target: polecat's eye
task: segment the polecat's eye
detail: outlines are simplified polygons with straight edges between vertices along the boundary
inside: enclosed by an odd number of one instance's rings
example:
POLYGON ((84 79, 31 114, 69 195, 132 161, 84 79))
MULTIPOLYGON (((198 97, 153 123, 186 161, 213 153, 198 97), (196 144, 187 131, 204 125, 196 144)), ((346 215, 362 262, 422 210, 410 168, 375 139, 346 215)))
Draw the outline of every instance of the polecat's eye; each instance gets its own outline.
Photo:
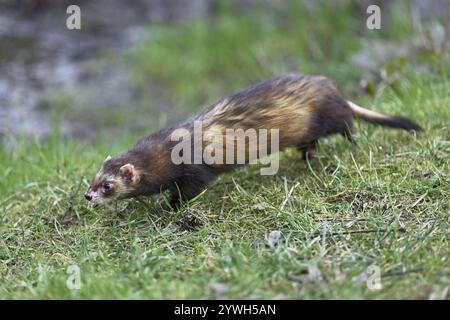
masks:
POLYGON ((108 190, 112 189, 112 184, 110 183, 104 183, 102 186, 102 187, 104 190, 108 190))

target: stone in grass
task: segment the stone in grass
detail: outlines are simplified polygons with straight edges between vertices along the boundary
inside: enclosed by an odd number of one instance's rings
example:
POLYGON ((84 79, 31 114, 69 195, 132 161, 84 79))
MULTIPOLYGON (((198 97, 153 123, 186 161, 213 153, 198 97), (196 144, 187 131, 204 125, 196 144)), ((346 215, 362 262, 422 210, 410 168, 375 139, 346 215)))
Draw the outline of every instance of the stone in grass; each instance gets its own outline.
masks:
POLYGON ((278 243, 282 233, 278 230, 273 230, 275 231, 271 231, 267 237, 267 243, 269 246, 269 247, 273 249, 278 243))
POLYGON ((228 287, 226 284, 219 282, 215 282, 211 284, 210 283, 210 288, 211 288, 218 299, 223 299, 228 291, 228 287))
POLYGON ((266 204, 264 203, 260 203, 256 204, 250 207, 252 208, 250 209, 262 211, 266 209, 266 204))
POLYGON ((355 283, 362 283, 366 282, 368 278, 366 273, 364 272, 362 272, 356 276, 352 278, 352 281, 355 283))

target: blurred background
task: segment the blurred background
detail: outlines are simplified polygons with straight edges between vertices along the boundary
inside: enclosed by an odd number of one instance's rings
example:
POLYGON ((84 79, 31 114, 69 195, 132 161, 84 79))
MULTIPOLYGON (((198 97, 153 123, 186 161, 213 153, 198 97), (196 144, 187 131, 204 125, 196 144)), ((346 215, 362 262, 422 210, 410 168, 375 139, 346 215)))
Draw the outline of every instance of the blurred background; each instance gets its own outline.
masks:
POLYGON ((376 1, 362 0, 317 1, 191 0, 81 1, 51 0, 0 0, 0 136, 3 144, 9 136, 46 137, 56 130, 66 136, 87 139, 103 134, 145 131, 149 133, 180 120, 209 104, 242 88, 287 71, 323 74, 335 80, 343 92, 355 100, 364 97, 375 103, 386 86, 393 89, 408 80, 408 74, 448 72, 450 4, 448 0, 376 1), (81 7, 81 30, 67 30, 66 25, 66 7, 75 3, 81 7), (381 30, 369 30, 366 26, 367 8, 371 3, 381 7, 381 30))

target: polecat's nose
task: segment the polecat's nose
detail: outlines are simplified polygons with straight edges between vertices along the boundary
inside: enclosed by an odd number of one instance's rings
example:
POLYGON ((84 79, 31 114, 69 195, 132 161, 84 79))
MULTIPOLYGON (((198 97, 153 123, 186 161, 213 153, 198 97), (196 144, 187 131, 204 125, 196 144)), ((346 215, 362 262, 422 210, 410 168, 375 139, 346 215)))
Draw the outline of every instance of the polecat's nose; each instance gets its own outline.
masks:
POLYGON ((86 200, 91 201, 92 200, 92 196, 90 194, 86 193, 85 196, 86 200))

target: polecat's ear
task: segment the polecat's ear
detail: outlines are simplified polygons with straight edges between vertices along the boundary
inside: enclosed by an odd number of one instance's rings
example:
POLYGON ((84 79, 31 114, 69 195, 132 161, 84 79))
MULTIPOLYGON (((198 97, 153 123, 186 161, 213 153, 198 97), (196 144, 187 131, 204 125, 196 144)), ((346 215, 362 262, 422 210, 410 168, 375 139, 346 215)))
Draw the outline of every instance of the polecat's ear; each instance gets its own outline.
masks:
POLYGON ((110 157, 112 156, 108 155, 103 162, 104 163, 109 160, 112 158, 110 157))
POLYGON ((125 181, 130 182, 134 182, 138 179, 137 178, 135 169, 133 165, 128 163, 128 164, 123 165, 119 170, 119 172, 121 176, 125 181))

